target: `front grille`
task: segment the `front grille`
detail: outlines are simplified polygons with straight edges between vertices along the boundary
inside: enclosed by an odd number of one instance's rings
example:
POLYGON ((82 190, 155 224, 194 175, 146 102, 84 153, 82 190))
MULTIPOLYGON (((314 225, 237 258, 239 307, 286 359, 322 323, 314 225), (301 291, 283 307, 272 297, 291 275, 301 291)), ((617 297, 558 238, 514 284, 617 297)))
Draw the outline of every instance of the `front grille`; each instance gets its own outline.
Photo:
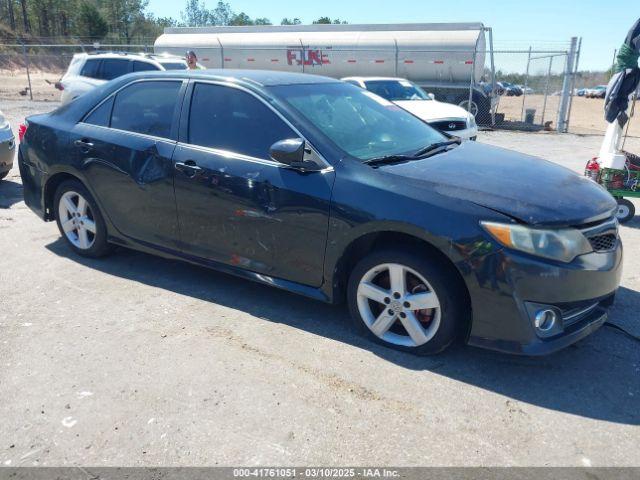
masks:
POLYGON ((617 241, 617 235, 612 233, 608 233, 587 237, 590 243, 595 252, 604 252, 612 250, 615 248, 617 241))
POLYGON ((448 121, 446 120, 440 121, 430 122, 429 125, 439 130, 444 131, 452 131, 463 130, 467 128, 466 122, 464 121, 452 120, 448 121))
POLYGON ((607 252, 612 251, 617 247, 619 235, 618 234, 618 224, 614 217, 601 222, 589 224, 589 225, 582 228, 581 231, 588 241, 595 252, 607 252))

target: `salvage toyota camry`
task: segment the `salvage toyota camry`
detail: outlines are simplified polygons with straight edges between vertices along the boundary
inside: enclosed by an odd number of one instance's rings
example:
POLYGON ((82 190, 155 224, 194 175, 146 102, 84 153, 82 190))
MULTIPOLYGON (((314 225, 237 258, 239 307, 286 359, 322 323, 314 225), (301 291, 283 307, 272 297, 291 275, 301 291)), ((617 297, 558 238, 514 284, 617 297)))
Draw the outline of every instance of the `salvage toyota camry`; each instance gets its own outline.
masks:
POLYGON ((547 354, 583 338, 603 324, 620 281, 622 257, 613 197, 593 182, 544 160, 444 135, 393 104, 365 90, 329 78, 281 72, 221 70, 132 74, 115 80, 49 114, 29 116, 18 159, 26 204, 45 220, 56 221, 65 241, 76 254, 97 258, 110 252, 112 245, 121 245, 210 267, 327 302, 347 302, 355 327, 368 337, 387 346, 419 354, 438 353, 459 337, 473 345, 522 354, 547 354))

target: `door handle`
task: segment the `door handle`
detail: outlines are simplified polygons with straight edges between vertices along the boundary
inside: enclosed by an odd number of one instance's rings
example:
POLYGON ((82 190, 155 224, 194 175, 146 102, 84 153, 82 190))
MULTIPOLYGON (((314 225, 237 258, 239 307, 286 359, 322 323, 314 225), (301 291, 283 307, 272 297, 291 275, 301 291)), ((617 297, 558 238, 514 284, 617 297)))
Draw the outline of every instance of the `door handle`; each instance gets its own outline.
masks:
POLYGON ((91 150, 94 146, 94 144, 84 139, 80 140, 77 140, 73 143, 83 151, 87 151, 91 150))
POLYGON ((187 175, 187 176, 192 177, 204 170, 196 164, 194 160, 188 160, 184 162, 175 162, 175 169, 180 171, 187 175))

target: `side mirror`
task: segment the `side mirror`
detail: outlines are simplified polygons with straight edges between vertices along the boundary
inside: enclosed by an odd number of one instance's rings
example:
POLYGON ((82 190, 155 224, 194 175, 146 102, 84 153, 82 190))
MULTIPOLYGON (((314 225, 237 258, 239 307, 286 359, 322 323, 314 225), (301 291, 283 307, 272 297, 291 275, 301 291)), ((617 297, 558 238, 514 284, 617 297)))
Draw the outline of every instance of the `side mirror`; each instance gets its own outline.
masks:
POLYGON ((435 95, 432 93, 428 93, 428 97, 432 100, 435 100, 435 95))
POLYGON ((305 141, 300 138, 292 138, 278 141, 271 146, 269 152, 272 159, 280 163, 304 170, 318 170, 318 165, 312 161, 305 161, 305 141))

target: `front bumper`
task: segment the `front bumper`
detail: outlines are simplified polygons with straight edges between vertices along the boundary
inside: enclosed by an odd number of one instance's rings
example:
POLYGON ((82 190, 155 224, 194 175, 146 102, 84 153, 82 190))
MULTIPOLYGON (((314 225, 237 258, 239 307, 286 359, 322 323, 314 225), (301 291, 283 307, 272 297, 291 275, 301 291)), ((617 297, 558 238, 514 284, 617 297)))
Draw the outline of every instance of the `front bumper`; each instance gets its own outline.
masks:
POLYGON ((550 262, 517 252, 502 250, 484 257, 474 270, 474 286, 470 289, 473 311, 473 321, 468 343, 472 345, 515 354, 532 355, 543 355, 557 351, 587 336, 599 328, 608 319, 608 313, 621 279, 623 254, 621 242, 619 240, 615 250, 607 253, 592 253, 578 257, 570 264, 550 262), (559 328, 550 336, 545 336, 535 328, 532 304, 537 308, 547 306, 559 313, 559 328))
POLYGON ((10 128, 6 128, 1 130, 0 131, 0 175, 12 169, 16 148, 16 143, 12 132, 10 128))
POLYGON ((464 140, 476 140, 478 134, 478 130, 477 125, 476 127, 472 127, 462 130, 456 130, 446 131, 446 133, 460 138, 464 140))

